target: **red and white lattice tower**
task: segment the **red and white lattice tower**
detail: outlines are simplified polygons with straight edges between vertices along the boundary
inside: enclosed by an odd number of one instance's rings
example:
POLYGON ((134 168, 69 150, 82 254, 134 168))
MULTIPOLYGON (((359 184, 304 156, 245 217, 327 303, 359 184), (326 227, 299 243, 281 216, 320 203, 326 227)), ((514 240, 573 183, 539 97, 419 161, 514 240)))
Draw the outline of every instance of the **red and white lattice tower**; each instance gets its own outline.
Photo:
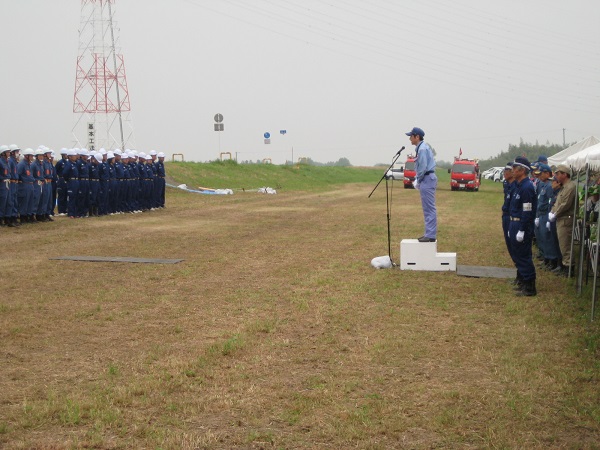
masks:
POLYGON ((97 150, 104 146, 107 150, 118 148, 134 148, 130 101, 125 69, 124 57, 118 45, 118 30, 114 18, 114 0, 81 0, 81 16, 73 109, 75 116, 75 124, 72 131, 76 146, 97 150))

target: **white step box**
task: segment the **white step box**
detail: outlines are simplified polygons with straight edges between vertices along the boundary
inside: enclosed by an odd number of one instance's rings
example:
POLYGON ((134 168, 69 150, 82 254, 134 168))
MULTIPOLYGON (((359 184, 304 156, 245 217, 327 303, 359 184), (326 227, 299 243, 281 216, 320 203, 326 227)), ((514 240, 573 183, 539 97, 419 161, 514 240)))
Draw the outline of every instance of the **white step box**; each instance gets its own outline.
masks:
POLYGON ((437 253, 437 242, 432 242, 422 243, 415 239, 402 239, 400 246, 400 270, 440 271, 456 271, 456 253, 437 253))

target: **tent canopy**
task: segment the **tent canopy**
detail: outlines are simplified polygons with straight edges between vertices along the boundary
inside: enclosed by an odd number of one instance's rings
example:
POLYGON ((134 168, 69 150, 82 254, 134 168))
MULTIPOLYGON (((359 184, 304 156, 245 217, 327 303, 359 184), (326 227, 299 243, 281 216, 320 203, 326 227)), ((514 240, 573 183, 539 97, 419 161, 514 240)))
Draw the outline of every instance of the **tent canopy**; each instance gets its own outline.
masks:
MULTIPOLYGON (((600 143, 600 139, 599 139, 594 136, 590 136, 578 142, 547 159, 550 166, 556 166, 562 164, 570 164, 567 162, 567 158, 588 148, 596 144, 600 143)), ((585 155, 584 160, 585 162, 585 155)))

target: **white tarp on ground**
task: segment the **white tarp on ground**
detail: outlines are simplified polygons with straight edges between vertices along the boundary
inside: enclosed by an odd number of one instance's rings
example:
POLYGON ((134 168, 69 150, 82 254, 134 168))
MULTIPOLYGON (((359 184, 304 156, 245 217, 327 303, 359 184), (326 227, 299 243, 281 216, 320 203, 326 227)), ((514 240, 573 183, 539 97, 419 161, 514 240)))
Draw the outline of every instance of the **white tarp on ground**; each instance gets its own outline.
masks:
POLYGON ((561 164, 565 164, 568 157, 581 151, 593 145, 600 143, 600 139, 599 139, 594 136, 591 136, 584 139, 554 155, 548 158, 548 162, 550 166, 556 166, 561 164))

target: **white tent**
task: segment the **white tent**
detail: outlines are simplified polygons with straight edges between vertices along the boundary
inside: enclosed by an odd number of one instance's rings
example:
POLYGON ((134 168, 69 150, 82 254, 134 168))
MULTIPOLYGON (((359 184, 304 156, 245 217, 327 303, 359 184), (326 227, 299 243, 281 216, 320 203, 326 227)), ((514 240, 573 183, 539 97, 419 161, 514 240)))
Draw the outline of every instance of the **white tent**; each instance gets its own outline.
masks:
POLYGON ((548 162, 550 166, 556 166, 560 164, 567 164, 566 160, 570 156, 575 154, 593 145, 600 143, 600 139, 599 139, 594 136, 590 136, 575 144, 548 158, 548 162))
POLYGON ((585 169, 586 164, 590 163, 594 160, 594 164, 599 165, 600 163, 600 143, 588 147, 583 149, 578 152, 571 155, 565 160, 564 164, 570 166, 573 170, 578 172, 585 169))
POLYGON ((588 147, 589 151, 586 157, 586 163, 588 163, 591 169, 598 170, 600 167, 600 144, 597 144, 589 148, 588 147))

